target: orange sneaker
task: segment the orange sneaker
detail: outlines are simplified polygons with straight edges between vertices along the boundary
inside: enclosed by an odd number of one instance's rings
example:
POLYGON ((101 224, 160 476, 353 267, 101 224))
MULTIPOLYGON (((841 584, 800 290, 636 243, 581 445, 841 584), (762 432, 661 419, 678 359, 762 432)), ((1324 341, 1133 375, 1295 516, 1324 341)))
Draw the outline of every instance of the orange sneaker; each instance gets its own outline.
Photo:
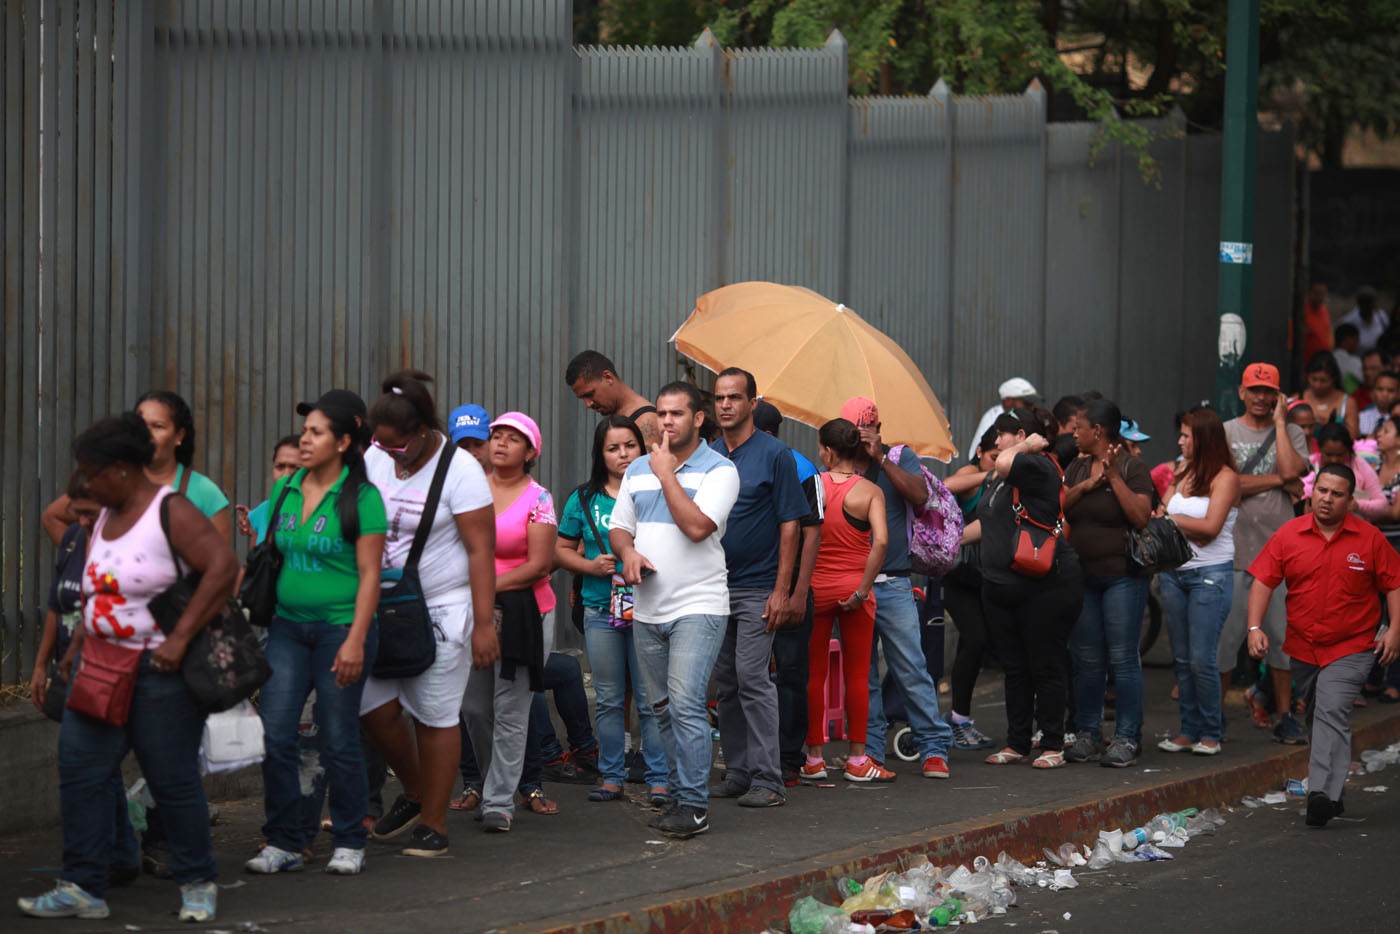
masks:
POLYGON ((859 767, 847 761, 844 772, 844 777, 847 781, 867 783, 889 783, 896 780, 896 774, 879 766, 874 760, 867 757, 865 762, 859 767))
POLYGON ((800 770, 800 774, 802 778, 814 780, 826 779, 828 774, 824 760, 821 764, 815 764, 804 762, 800 770))

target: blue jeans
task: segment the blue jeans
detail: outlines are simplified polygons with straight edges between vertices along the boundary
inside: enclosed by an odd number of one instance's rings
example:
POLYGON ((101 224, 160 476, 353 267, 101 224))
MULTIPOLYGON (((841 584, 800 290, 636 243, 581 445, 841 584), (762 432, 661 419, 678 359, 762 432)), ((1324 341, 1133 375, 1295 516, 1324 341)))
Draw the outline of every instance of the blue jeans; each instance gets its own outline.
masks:
MULTIPOLYGON (((266 650, 273 673, 260 692, 260 713, 264 726, 265 758, 262 765, 266 821, 261 831, 269 844, 296 853, 309 843, 317 828, 307 826, 303 796, 299 728, 302 710, 313 687, 316 692, 315 716, 320 762, 329 784, 329 808, 335 847, 363 849, 368 833, 362 821, 368 812, 368 782, 359 722, 359 708, 365 675, 347 688, 338 687, 331 666, 351 627, 320 621, 305 623, 273 617, 266 650)), ((377 649, 377 624, 372 623, 365 639, 363 672, 371 671, 377 649)))
POLYGON ((1140 744, 1143 721, 1143 686, 1139 645, 1142 618, 1148 597, 1149 579, 1145 577, 1121 576, 1105 578, 1085 578, 1083 609, 1070 637, 1069 644, 1075 665, 1074 682, 1077 732, 1098 740, 1102 725, 1107 673, 1111 666, 1114 675, 1116 698, 1116 737, 1140 744))
POLYGON ((584 635, 595 688, 595 722, 598 739, 598 768, 603 782, 622 786, 627 773, 625 758, 625 697, 629 672, 633 688, 633 699, 638 711, 647 783, 651 786, 667 786, 669 779, 667 762, 655 715, 647 702, 635 646, 634 629, 647 624, 635 624, 633 628, 618 629, 608 624, 608 609, 587 607, 584 616, 584 635))
POLYGON ((552 762, 565 753, 556 735, 549 714, 546 692, 553 691, 555 707, 565 727, 570 750, 573 755, 584 756, 596 753, 598 744, 594 736, 580 666, 573 656, 560 652, 551 652, 546 660, 543 671, 544 691, 536 693, 532 701, 530 729, 539 735, 539 751, 542 762, 552 762))
POLYGON ((1181 736, 1195 740, 1220 741, 1223 730, 1223 716, 1217 652, 1220 633, 1231 608, 1233 592, 1233 563, 1224 563, 1163 573, 1158 576, 1160 595, 1173 652, 1173 667, 1178 686, 1181 736))
POLYGON ((126 753, 133 749, 163 819, 171 850, 170 867, 175 881, 182 884, 212 880, 218 875, 212 851, 207 804, 198 765, 198 752, 206 716, 196 707, 180 673, 157 673, 149 667, 149 653, 143 654, 126 725, 115 726, 66 710, 59 735, 59 762, 61 815, 63 830, 63 879, 75 883, 97 898, 105 898, 110 864, 135 865, 135 840, 125 816, 125 796, 119 767, 126 753), (113 814, 119 801, 122 814, 113 814))
MULTIPOLYGON (((922 757, 937 756, 946 759, 952 738, 951 728, 940 716, 936 685, 928 670, 922 643, 922 629, 909 578, 891 578, 873 586, 876 601, 875 632, 876 647, 883 640, 885 661, 903 698, 913 739, 922 757)), ((868 753, 883 762, 885 756, 887 723, 878 668, 878 652, 872 647, 869 681, 870 700, 866 744, 868 753)))
POLYGON ((722 643, 728 619, 720 615, 692 615, 661 623, 636 623, 632 630, 642 685, 654 713, 668 765, 668 787, 680 804, 708 809, 708 778, 712 763, 713 747, 707 709, 707 688, 722 643))

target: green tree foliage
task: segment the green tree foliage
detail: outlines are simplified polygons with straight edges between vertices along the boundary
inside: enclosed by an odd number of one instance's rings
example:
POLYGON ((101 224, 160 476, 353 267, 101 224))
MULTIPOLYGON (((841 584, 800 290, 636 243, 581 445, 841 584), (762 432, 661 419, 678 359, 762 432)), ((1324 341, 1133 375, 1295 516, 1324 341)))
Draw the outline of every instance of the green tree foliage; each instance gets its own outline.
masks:
MULTIPOLYGON (((1160 116, 1179 105, 1190 125, 1207 130, 1221 126, 1228 0, 578 0, 596 19, 596 40, 610 44, 688 45, 707 26, 723 45, 821 47, 832 29, 840 29, 848 43, 849 85, 855 94, 925 94, 940 77, 958 95, 1020 93, 1033 77, 1105 129, 1101 141, 1116 140, 1137 152, 1144 173, 1151 175, 1150 133, 1139 124, 1119 122, 1115 117, 1160 116)), ((1301 140, 1330 163, 1337 160, 1346 131, 1357 126, 1392 136, 1400 113, 1400 0, 1261 0, 1261 105, 1299 123, 1301 140)))

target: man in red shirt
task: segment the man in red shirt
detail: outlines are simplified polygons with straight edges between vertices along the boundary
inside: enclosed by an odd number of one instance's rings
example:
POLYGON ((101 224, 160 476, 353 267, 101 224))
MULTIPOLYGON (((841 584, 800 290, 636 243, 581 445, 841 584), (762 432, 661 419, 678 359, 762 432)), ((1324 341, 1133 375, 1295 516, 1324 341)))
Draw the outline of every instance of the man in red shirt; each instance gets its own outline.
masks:
POLYGON ((1400 621, 1400 556, 1375 526, 1350 513, 1355 486, 1354 472, 1344 464, 1323 465, 1313 489, 1312 512, 1283 524, 1248 569, 1253 579, 1248 605, 1248 645, 1252 658, 1263 658, 1269 645, 1261 624, 1273 590, 1285 581, 1287 625, 1283 651, 1291 658, 1293 676, 1307 704, 1307 726, 1311 748, 1306 825, 1320 827, 1343 812, 1341 799, 1352 753, 1348 714, 1376 659, 1387 666, 1400 655, 1400 627, 1393 623, 1383 636, 1376 638, 1380 617, 1378 595, 1385 595, 1391 621, 1400 621))
POLYGON ((1305 297, 1303 320, 1304 324, 1303 344, 1304 348, 1304 362, 1309 361, 1319 351, 1333 349, 1334 334, 1327 299, 1327 287, 1325 283, 1318 282, 1311 285, 1305 297))

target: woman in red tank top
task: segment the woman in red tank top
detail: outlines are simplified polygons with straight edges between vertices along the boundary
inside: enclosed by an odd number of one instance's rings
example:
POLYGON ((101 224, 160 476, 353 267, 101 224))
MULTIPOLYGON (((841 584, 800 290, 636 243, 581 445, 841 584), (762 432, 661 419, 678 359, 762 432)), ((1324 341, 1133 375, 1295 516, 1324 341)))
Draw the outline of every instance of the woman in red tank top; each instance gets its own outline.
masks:
POLYGON ((823 425, 819 432, 820 456, 827 471, 821 475, 825 506, 822 534, 811 585, 814 596, 814 619, 809 654, 807 757, 801 775, 813 779, 826 778, 826 765, 822 754, 826 681, 833 621, 838 621, 842 649, 847 731, 850 744, 844 777, 853 782, 891 782, 896 774, 882 768, 864 754, 869 696, 867 682, 873 638, 875 604, 871 588, 885 558, 888 543, 883 494, 878 487, 855 472, 854 461, 861 445, 859 430, 849 421, 838 418, 823 425))

